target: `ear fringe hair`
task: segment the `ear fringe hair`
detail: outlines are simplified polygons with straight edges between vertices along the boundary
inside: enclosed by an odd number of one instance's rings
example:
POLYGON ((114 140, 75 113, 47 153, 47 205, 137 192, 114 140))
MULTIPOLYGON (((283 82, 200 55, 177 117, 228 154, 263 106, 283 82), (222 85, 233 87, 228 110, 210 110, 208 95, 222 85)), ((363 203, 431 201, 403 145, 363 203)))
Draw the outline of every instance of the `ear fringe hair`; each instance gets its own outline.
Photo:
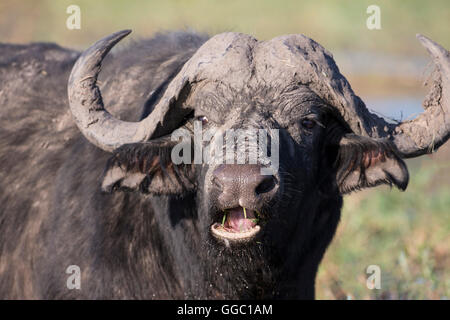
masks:
MULTIPOLYGON (((114 151, 107 163, 105 174, 111 168, 116 166, 128 172, 137 172, 145 174, 145 178, 140 185, 140 191, 147 193, 151 181, 154 177, 159 176, 163 179, 170 179, 172 183, 176 183, 182 186, 183 190, 191 189, 195 184, 192 178, 194 166, 189 164, 182 164, 176 165, 172 162, 171 155, 173 143, 165 141, 158 143, 154 142, 148 143, 140 143, 124 145, 114 151)), ((120 179, 116 184, 119 186, 121 181, 120 179)))
POLYGON ((345 188, 340 192, 347 193, 364 188, 376 186, 382 184, 394 185, 402 190, 406 189, 408 181, 399 181, 385 171, 386 179, 379 179, 374 182, 369 182, 366 176, 366 170, 373 164, 373 160, 385 162, 387 158, 402 161, 398 155, 395 146, 389 140, 383 139, 374 139, 352 134, 347 134, 342 138, 336 160, 333 165, 336 170, 336 178, 338 185, 342 186, 346 178, 353 172, 359 172, 359 182, 356 186, 349 188, 345 188))

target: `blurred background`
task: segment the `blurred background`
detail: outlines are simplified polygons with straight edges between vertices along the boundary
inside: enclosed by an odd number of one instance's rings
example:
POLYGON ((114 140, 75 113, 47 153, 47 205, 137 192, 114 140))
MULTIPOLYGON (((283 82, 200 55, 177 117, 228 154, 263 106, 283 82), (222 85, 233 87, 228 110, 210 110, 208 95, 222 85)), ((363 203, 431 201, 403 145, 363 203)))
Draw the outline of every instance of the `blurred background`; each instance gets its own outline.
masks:
MULTIPOLYGON (((311 37, 332 52, 341 71, 348 79, 355 91, 366 103, 369 109, 383 116, 398 120, 414 118, 422 110, 421 103, 427 91, 423 84, 432 69, 428 56, 415 37, 415 33, 423 33, 450 50, 450 2, 446 0, 425 1, 419 0, 399 1, 389 0, 327 1, 299 0, 278 1, 274 0, 197 0, 129 1, 107 0, 87 1, 65 0, 0 0, 0 42, 26 43, 34 41, 56 42, 64 46, 81 50, 105 35, 123 29, 133 29, 132 39, 149 37, 156 32, 171 30, 189 29, 214 34, 225 31, 235 31, 251 34, 262 41, 282 34, 301 33, 311 37), (69 14, 65 12, 69 5, 78 5, 81 10, 81 30, 70 30, 65 26, 69 14), (381 30, 368 30, 366 20, 374 13, 365 12, 371 4, 381 8, 381 30)), ((406 193, 383 187, 352 194, 346 197, 341 222, 334 240, 321 265, 317 282, 317 299, 449 299, 450 292, 450 141, 435 154, 408 161, 411 177, 406 193), (381 269, 381 289, 369 290, 366 285, 366 267, 377 264, 381 269)))

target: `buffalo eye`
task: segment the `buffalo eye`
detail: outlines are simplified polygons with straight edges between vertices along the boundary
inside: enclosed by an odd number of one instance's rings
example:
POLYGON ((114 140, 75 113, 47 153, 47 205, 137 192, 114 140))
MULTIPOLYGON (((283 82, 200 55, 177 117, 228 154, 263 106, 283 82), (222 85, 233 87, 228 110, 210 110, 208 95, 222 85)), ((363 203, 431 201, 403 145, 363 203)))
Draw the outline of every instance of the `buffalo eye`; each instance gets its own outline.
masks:
POLYGON ((304 128, 309 129, 313 129, 315 127, 316 123, 314 120, 308 119, 303 119, 301 122, 301 124, 304 128))
POLYGON ((197 121, 201 121, 202 125, 206 125, 209 121, 207 117, 205 116, 198 116, 197 119, 197 121))

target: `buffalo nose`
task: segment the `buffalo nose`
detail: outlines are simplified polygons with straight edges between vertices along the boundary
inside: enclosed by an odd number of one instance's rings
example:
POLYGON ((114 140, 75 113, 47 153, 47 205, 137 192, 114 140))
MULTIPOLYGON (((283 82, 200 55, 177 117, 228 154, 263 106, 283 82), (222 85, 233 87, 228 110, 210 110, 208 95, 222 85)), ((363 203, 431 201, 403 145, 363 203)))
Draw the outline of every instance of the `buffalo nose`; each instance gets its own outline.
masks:
POLYGON ((237 164, 232 164, 228 165, 224 164, 213 170, 213 182, 220 191, 220 194, 218 199, 220 204, 225 208, 240 206, 244 207, 257 209, 272 199, 278 189, 278 180, 276 176, 272 175, 265 175, 261 174, 261 165, 237 164))

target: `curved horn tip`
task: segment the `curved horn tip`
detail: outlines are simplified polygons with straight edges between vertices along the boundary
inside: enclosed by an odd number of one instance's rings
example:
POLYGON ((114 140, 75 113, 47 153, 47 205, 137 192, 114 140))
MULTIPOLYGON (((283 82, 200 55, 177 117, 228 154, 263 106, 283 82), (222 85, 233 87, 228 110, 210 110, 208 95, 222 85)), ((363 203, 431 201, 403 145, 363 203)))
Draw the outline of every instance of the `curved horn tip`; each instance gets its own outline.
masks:
POLYGON ((89 48, 83 52, 82 56, 86 56, 92 54, 90 53, 95 52, 99 51, 103 54, 100 55, 103 57, 121 40, 132 32, 132 31, 128 29, 126 30, 122 30, 109 35, 99 40, 89 48))
POLYGON ((112 34, 111 33, 111 37, 120 37, 121 40, 124 36, 125 37, 131 33, 133 31, 130 29, 123 29, 125 30, 118 31, 112 34))
POLYGON ((124 137, 124 141, 134 141, 134 134, 139 128, 139 123, 126 123, 112 117, 104 107, 101 97, 100 91, 96 84, 98 75, 100 71, 102 60, 114 46, 122 39, 132 32, 130 30, 122 30, 105 37, 98 41, 82 53, 73 67, 68 80, 68 90, 69 106, 76 123, 78 127, 85 137, 95 145, 106 151, 112 151, 117 146, 124 144, 120 141, 116 141, 109 137, 104 129, 99 126, 90 127, 91 124, 106 122, 106 127, 117 127, 117 130, 121 130, 129 136, 124 137), (92 102, 89 105, 82 102, 83 100, 92 102), (85 85, 81 84, 88 79, 90 80, 85 85))
POLYGON ((92 46, 93 47, 97 47, 97 44, 104 43, 104 46, 109 49, 111 48, 125 37, 129 35, 132 31, 133 30, 125 29, 127 30, 122 30, 105 37, 92 46))
POLYGON ((73 68, 69 78, 69 89, 73 83, 75 78, 81 78, 85 77, 87 72, 97 69, 95 72, 99 72, 100 65, 102 60, 117 43, 132 32, 132 31, 128 29, 126 30, 122 30, 109 35, 99 40, 87 49, 81 54, 73 68), (84 65, 86 67, 80 67, 84 65))
POLYGON ((421 34, 416 34, 416 37, 427 50, 432 57, 439 60, 443 59, 444 57, 448 57, 448 51, 444 48, 429 38, 421 34))

